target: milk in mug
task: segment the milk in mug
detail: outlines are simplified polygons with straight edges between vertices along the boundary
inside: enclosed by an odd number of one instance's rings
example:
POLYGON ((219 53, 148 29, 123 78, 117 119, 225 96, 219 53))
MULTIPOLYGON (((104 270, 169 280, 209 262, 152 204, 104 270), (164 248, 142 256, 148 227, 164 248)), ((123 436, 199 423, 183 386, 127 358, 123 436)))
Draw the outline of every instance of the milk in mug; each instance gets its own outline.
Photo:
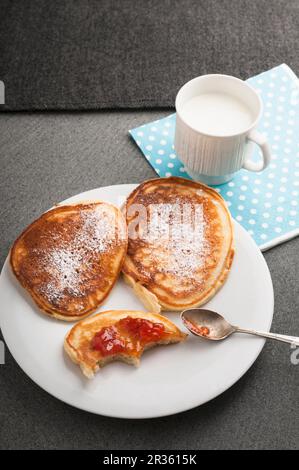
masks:
POLYGON ((202 93, 189 99, 182 107, 181 114, 182 119, 190 126, 196 130, 206 134, 217 136, 223 136, 234 135, 244 131, 250 126, 254 118, 249 108, 239 99, 229 94, 218 92, 202 93))

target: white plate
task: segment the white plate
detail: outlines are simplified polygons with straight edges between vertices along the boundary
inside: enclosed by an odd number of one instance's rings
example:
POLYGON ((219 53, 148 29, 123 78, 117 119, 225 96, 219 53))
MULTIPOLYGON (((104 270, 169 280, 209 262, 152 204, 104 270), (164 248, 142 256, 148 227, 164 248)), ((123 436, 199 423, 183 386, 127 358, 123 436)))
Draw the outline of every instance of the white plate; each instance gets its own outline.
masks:
MULTIPOLYGON (((256 359, 265 343, 263 339, 236 334, 222 343, 210 343, 190 335, 185 343, 156 348, 145 353, 138 369, 123 363, 112 363, 99 372, 94 380, 85 379, 76 365, 63 352, 63 339, 72 324, 52 319, 40 313, 27 294, 15 280, 6 261, 0 279, 0 322, 5 341, 15 359, 28 376, 49 393, 67 403, 84 410, 102 415, 125 418, 148 418, 174 414, 200 405, 212 399, 232 386, 250 367, 256 359)), ((225 285, 206 306, 221 313, 236 325, 269 331, 273 314, 273 288, 268 268, 259 249, 244 229, 235 221, 236 253, 232 268, 225 285)), ((64 202, 102 199, 118 205, 136 185, 118 185, 92 190, 78 195, 64 202)), ((120 279, 102 309, 143 309, 129 288, 120 279)), ((169 318, 182 327, 177 313, 168 313, 169 318)))

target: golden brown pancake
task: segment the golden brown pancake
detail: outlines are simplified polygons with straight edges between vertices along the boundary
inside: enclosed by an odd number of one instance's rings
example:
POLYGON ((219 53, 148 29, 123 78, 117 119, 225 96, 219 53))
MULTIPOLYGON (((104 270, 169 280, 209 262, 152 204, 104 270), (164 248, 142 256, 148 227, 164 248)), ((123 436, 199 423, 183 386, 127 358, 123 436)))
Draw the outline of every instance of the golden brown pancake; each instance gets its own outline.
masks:
POLYGON ((136 294, 143 302, 147 309, 158 312, 162 309, 176 311, 201 305, 211 298, 223 284, 231 266, 234 252, 233 245, 233 231, 231 218, 224 201, 216 191, 202 184, 181 178, 172 177, 149 180, 138 186, 128 197, 125 208, 129 239, 127 255, 123 267, 124 279, 132 286, 136 294))
POLYGON ((11 250, 10 261, 14 273, 21 284, 29 293, 40 309, 45 313, 56 318, 70 321, 80 319, 95 311, 108 295, 118 277, 125 255, 127 247, 127 232, 124 218, 118 208, 104 202, 94 202, 62 206, 58 206, 44 214, 30 225, 19 237, 15 242, 11 250))
POLYGON ((111 310, 93 316, 85 320, 78 322, 70 331, 65 338, 64 347, 66 352, 75 363, 80 365, 82 371, 88 378, 92 378, 95 372, 111 361, 120 360, 124 362, 138 366, 143 351, 159 344, 167 344, 181 342, 188 336, 181 332, 171 321, 161 315, 149 312, 121 310, 111 310), (133 330, 128 328, 121 323, 125 320, 131 323, 137 320, 146 324, 140 328, 133 324, 133 330), (104 341, 104 353, 94 340, 97 335, 104 341), (144 327, 150 331, 145 342, 143 341, 144 335, 140 336, 140 332, 144 327), (152 332, 158 325, 158 335, 156 330, 152 332), (151 327, 148 329, 147 324, 151 327), (112 349, 116 346, 116 350, 112 349))

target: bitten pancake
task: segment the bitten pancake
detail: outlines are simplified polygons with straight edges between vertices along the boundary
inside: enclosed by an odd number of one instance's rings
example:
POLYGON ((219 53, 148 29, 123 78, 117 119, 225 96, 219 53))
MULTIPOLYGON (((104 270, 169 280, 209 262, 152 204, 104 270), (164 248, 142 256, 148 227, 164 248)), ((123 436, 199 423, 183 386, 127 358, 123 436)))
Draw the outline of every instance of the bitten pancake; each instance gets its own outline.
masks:
POLYGON ((89 378, 93 377, 96 371, 103 367, 106 363, 116 360, 120 360, 138 367, 143 351, 159 344, 167 344, 181 342, 188 336, 181 332, 170 320, 158 314, 148 312, 121 310, 111 310, 96 315, 77 323, 70 331, 65 338, 64 345, 65 350, 72 360, 81 367, 82 372, 89 378))
POLYGON ((10 256, 10 261, 13 272, 21 284, 29 293, 40 309, 45 313, 56 318, 70 321, 80 319, 95 311, 108 295, 118 277, 125 255, 127 247, 127 231, 124 218, 118 208, 105 202, 94 202, 71 205, 58 206, 44 214, 30 225, 19 237, 13 245, 10 256))
POLYGON ((224 283, 232 263, 234 253, 232 221, 224 200, 216 191, 202 184, 181 178, 172 177, 149 180, 140 185, 128 196, 125 209, 129 239, 127 255, 123 267, 124 279, 130 284, 147 309, 157 312, 161 310, 179 311, 191 307, 196 307, 208 301, 224 283))

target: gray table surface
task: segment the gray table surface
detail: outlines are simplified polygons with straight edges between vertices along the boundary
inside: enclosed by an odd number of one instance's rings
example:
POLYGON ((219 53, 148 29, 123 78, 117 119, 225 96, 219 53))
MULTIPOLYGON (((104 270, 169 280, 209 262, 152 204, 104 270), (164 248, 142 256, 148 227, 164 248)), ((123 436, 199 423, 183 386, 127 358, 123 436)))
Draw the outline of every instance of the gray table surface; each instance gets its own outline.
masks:
MULTIPOLYGON (((268 342, 256 362, 240 381, 222 395, 207 404, 179 415, 149 420, 121 420, 98 416, 73 408, 50 396, 29 379, 6 350, 6 364, 0 366, 0 448, 42 449, 46 448, 123 449, 299 449, 299 415, 298 411, 299 367, 290 362, 290 346, 280 343, 268 342)), ((136 183, 156 175, 128 137, 127 130, 142 123, 164 116, 167 112, 127 112, 48 114, 0 114, 0 180, 1 202, 0 211, 1 257, 0 262, 2 266, 12 242, 27 224, 55 203, 77 193, 100 186, 123 183, 136 183)), ((274 331, 299 335, 299 294, 298 290, 299 238, 265 252, 265 257, 272 275, 275 297, 274 331)))

